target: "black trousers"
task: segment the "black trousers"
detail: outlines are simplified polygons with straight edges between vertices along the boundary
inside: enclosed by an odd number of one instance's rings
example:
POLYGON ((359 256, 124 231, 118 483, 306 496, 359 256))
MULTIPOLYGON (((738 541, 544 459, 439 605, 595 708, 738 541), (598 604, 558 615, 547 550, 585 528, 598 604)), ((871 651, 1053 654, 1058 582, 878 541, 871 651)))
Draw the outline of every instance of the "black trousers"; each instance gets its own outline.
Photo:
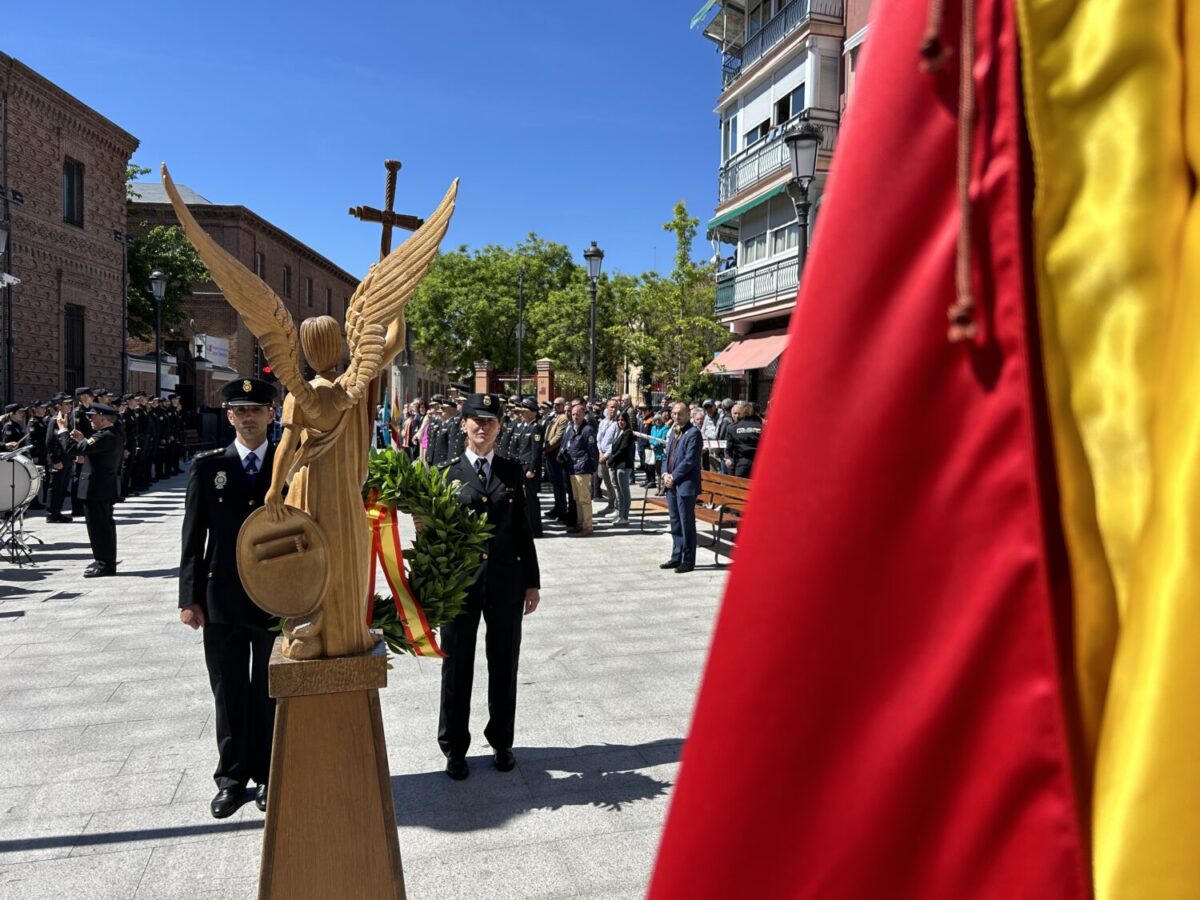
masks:
POLYGON ((540 490, 540 478, 535 476, 534 478, 527 478, 524 483, 527 519, 531 529, 531 533, 536 537, 541 537, 543 534, 541 508, 539 496, 540 490))
POLYGON ((205 659, 215 703, 215 721, 219 759, 214 779, 219 789, 240 789, 252 780, 257 784, 267 784, 269 772, 276 701, 268 693, 268 664, 276 635, 266 628, 257 626, 208 623, 202 631, 205 659))
POLYGON ((438 736, 439 745, 446 755, 465 755, 471 743, 469 724, 477 633, 481 614, 486 626, 485 648, 488 670, 488 700, 489 720, 484 732, 485 738, 494 749, 510 749, 514 738, 518 664, 522 630, 523 602, 510 600, 498 602, 472 603, 440 630, 441 647, 448 657, 442 662, 441 701, 438 736))
POLYGON ((117 544, 116 528, 113 516, 113 501, 102 501, 80 500, 84 507, 86 527, 94 560, 113 566, 116 564, 117 544))
MULTIPOLYGON (((49 507, 49 515, 61 515, 62 508, 73 481, 75 464, 73 458, 64 463, 63 468, 59 470, 49 472, 51 481, 49 507)), ((71 512, 75 513, 77 509, 73 507, 71 512)))

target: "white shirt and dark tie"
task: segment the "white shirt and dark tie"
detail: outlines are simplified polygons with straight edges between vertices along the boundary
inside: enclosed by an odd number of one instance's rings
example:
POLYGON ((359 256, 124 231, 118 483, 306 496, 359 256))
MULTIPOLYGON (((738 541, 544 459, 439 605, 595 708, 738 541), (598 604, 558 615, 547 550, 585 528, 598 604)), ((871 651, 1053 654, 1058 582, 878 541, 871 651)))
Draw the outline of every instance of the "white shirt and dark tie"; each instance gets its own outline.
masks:
POLYGON ((476 454, 470 449, 466 449, 464 455, 469 463, 474 469, 479 477, 481 485, 486 485, 491 469, 494 456, 494 450, 489 452, 486 456, 481 457, 476 454))
POLYGON ((268 451, 268 442, 264 441, 256 448, 252 450, 244 446, 240 440, 235 439, 234 444, 242 463, 243 469, 252 485, 253 484, 268 451))

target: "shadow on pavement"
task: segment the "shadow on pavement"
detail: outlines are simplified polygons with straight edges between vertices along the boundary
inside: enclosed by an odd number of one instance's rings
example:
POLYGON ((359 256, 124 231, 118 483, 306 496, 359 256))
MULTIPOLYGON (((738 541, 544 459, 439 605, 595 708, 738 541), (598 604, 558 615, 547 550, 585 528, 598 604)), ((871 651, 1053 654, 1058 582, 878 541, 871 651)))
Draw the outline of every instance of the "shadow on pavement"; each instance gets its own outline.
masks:
POLYGON ((145 577, 178 578, 179 573, 179 567, 151 570, 126 571, 118 569, 119 576, 124 577, 132 577, 130 576, 145 577))
POLYGON ((263 820, 252 820, 189 826, 180 826, 151 829, 79 834, 68 834, 10 840, 0 840, 0 853, 26 851, 51 848, 93 846, 125 843, 142 840, 157 840, 166 838, 226 833, 263 829, 263 820))
POLYGON ((465 832, 495 828, 532 810, 556 810, 571 806, 589 806, 616 812, 630 804, 663 796, 672 785, 637 770, 677 762, 683 743, 681 739, 666 739, 635 745, 603 745, 574 748, 513 748, 518 762, 516 771, 502 774, 493 769, 491 753, 468 756, 472 775, 464 782, 454 782, 441 771, 391 777, 398 825, 427 827, 443 831, 465 832))

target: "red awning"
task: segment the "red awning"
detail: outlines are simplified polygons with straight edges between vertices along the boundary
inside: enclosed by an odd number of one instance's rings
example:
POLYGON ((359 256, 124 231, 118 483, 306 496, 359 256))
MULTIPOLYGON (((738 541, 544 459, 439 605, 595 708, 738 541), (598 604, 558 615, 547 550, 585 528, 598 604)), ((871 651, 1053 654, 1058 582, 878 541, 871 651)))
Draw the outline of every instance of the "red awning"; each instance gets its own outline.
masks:
POLYGON ((716 356, 704 369, 705 373, 714 374, 736 374, 744 371, 767 367, 779 357, 786 347, 788 337, 786 329, 748 335, 735 340, 716 356))

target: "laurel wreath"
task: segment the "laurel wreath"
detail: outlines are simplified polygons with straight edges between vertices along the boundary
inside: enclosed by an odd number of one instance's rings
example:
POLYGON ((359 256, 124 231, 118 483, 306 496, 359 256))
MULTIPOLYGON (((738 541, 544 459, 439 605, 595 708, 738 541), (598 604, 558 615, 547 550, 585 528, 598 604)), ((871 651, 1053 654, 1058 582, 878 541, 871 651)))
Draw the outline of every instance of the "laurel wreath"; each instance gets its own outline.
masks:
MULTIPOLYGON (((457 616, 465 603, 483 558, 492 529, 485 514, 477 514, 456 499, 462 483, 448 481, 442 469, 413 462, 405 453, 390 449, 371 451, 364 496, 422 520, 426 525, 418 531, 412 546, 403 551, 409 585, 432 630, 457 616)), ((415 652, 404 634, 393 599, 376 594, 373 600, 373 628, 381 632, 390 651, 396 654, 415 652)))

